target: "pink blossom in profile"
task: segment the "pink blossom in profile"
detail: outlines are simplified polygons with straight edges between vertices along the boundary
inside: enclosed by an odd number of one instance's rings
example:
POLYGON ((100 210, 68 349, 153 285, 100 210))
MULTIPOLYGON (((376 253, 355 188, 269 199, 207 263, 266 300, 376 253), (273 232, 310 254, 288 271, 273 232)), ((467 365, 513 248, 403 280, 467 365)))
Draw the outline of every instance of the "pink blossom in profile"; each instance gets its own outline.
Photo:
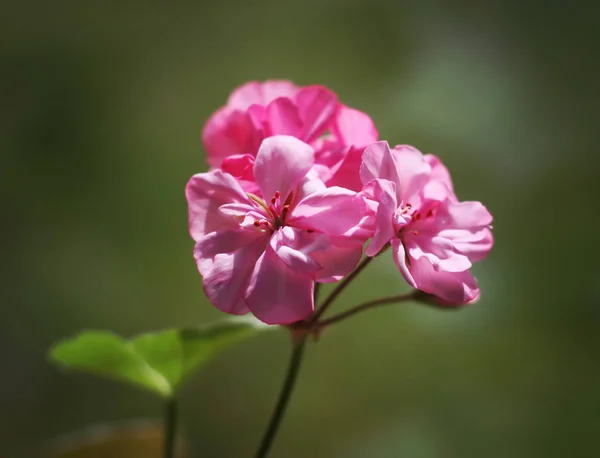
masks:
POLYGON ((392 151, 386 142, 376 142, 364 151, 360 175, 365 187, 365 193, 378 204, 375 220, 375 235, 366 250, 368 256, 375 256, 387 243, 391 244, 395 262, 404 277, 411 286, 437 297, 440 303, 446 305, 458 305, 475 302, 480 292, 476 281, 469 270, 473 263, 486 257, 493 245, 493 238, 490 227, 492 216, 480 202, 459 202, 454 193, 449 173, 437 157, 423 154, 411 146, 396 146, 392 151))
POLYGON ((247 179, 244 183, 220 168, 193 176, 185 189, 189 207, 189 223, 190 233, 196 242, 194 253, 207 297, 220 310, 233 314, 244 314, 250 311, 262 321, 271 324, 286 324, 307 318, 314 310, 313 293, 314 281, 325 282, 337 281, 354 268, 360 258, 365 235, 357 225, 365 215, 366 203, 359 193, 338 187, 327 187, 313 175, 314 151, 311 146, 291 136, 274 136, 263 140, 250 170, 245 158, 228 165, 239 168, 247 179), (253 182, 257 188, 257 194, 248 192, 243 186, 253 182))
POLYGON ((315 151, 315 170, 320 179, 330 186, 340 186, 357 191, 362 189, 358 173, 361 154, 365 147, 379 138, 372 120, 366 114, 341 104, 334 92, 322 86, 299 87, 288 81, 270 80, 263 83, 253 81, 240 86, 230 95, 227 105, 216 111, 204 126, 202 138, 207 154, 209 166, 225 168, 236 177, 244 180, 245 169, 240 165, 252 162, 265 138, 276 135, 286 135, 295 137, 312 146, 315 151))

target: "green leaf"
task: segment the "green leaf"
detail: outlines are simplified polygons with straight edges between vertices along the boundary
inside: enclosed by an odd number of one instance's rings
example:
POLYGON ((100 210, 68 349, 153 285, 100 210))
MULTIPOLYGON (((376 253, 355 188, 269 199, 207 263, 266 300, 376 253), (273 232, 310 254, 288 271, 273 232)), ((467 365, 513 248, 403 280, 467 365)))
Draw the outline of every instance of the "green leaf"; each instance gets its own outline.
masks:
POLYGON ((94 373, 130 383, 152 391, 164 397, 171 397, 186 378, 223 348, 263 330, 275 328, 266 325, 253 318, 235 317, 204 326, 168 330, 140 335, 130 340, 126 340, 109 331, 85 331, 71 339, 57 343, 51 348, 50 355, 53 361, 70 369, 94 373))

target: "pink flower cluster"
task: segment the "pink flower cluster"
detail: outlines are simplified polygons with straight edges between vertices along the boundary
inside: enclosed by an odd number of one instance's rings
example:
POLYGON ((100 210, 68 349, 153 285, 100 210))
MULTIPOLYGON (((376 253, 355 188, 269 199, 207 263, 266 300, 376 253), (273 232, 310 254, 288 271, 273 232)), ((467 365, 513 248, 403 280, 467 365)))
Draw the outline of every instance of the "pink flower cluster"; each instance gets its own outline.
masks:
POLYGON ((190 232, 195 242, 194 254, 207 297, 220 310, 233 314, 252 313, 262 321, 271 324, 287 324, 308 318, 314 310, 314 283, 337 282, 353 270, 361 258, 366 243, 365 255, 374 256, 390 245, 396 265, 408 283, 415 288, 436 297, 440 304, 453 306, 474 302, 479 297, 479 288, 469 270, 473 262, 483 259, 492 248, 491 215, 480 202, 461 202, 456 198, 449 172, 437 157, 423 154, 411 146, 388 147, 387 142, 380 141, 373 122, 366 114, 341 104, 333 92, 321 86, 298 87, 287 81, 249 82, 232 92, 226 106, 214 113, 204 128, 202 137, 211 171, 193 175, 186 188, 190 232))

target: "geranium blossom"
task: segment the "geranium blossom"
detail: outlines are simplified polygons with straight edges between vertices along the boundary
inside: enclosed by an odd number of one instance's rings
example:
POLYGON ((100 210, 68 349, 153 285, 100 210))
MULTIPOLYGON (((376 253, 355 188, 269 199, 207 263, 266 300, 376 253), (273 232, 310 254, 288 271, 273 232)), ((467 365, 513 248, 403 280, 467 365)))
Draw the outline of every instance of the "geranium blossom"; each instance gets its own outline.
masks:
POLYGON ((480 202, 459 202, 454 193, 449 173, 436 156, 426 155, 409 146, 396 146, 392 151, 386 142, 378 142, 365 149, 360 173, 366 192, 378 205, 375 221, 376 229, 372 240, 366 251, 367 256, 375 256, 387 243, 391 244, 395 262, 404 277, 411 286, 438 297, 443 304, 456 305, 475 301, 479 295, 479 287, 469 270, 473 262, 483 259, 489 252, 494 242, 490 228, 492 216, 480 202))
POLYGON ((236 177, 219 169, 193 176, 186 188, 189 210, 190 233, 196 242, 194 253, 207 296, 214 305, 226 313, 243 314, 250 311, 259 319, 270 324, 282 324, 291 323, 308 317, 314 309, 313 293, 314 281, 327 282, 336 281, 353 269, 360 258, 365 235, 357 225, 364 218, 366 207, 363 197, 358 193, 338 187, 327 188, 315 175, 313 169, 315 152, 311 146, 291 136, 274 136, 263 140, 248 173, 247 183, 257 187, 258 195, 247 192, 236 177))
POLYGON ((241 180, 243 185, 251 185, 250 176, 254 159, 263 140, 273 135, 287 135, 295 137, 312 146, 315 151, 315 171, 321 180, 330 185, 337 185, 358 191, 361 187, 358 173, 361 154, 365 147, 379 138, 372 121, 366 114, 338 103, 336 94, 322 86, 299 87, 288 81, 271 80, 263 83, 249 82, 236 89, 229 98, 227 105, 216 111, 205 125, 202 136, 209 164, 213 167, 220 167, 241 180))

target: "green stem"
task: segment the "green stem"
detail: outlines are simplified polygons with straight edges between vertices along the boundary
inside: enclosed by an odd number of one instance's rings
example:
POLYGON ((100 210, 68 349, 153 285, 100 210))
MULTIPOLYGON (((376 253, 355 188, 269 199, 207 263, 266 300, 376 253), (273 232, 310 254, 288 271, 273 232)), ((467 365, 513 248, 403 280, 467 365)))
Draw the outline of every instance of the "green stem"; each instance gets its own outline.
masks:
POLYGON ((176 439, 177 415, 177 401, 174 397, 167 399, 165 407, 164 430, 164 449, 163 458, 174 458, 175 454, 174 454, 176 439))
POLYGON ((318 310, 313 314, 310 320, 311 323, 315 324, 331 304, 338 296, 354 279, 371 261, 374 258, 370 257, 366 257, 349 275, 347 275, 329 295, 325 300, 318 310))
POLYGON ((321 328, 336 323, 363 311, 382 305, 387 305, 409 300, 414 299, 418 291, 416 290, 406 294, 382 298, 364 303, 317 323, 317 328, 321 328))
POLYGON ((264 435, 259 448, 255 455, 255 458, 265 458, 268 454, 282 420, 288 404, 291 394, 293 390, 301 362, 307 338, 306 334, 298 340, 294 345, 284 384, 279 395, 276 407, 272 415, 267 429, 264 435))

